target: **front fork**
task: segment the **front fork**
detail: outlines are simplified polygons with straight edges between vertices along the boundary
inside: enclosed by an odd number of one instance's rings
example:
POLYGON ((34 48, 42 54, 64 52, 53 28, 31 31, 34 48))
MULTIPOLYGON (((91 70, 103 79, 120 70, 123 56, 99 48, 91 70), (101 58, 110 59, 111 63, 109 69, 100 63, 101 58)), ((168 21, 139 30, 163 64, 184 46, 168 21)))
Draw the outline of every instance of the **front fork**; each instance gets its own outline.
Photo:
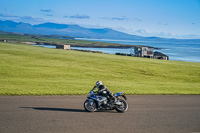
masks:
POLYGON ((99 100, 95 99, 88 99, 91 105, 93 104, 94 103, 92 102, 96 102, 97 108, 100 109, 102 107, 100 106, 101 102, 99 100), (92 104, 91 104, 91 103, 92 103, 92 104))

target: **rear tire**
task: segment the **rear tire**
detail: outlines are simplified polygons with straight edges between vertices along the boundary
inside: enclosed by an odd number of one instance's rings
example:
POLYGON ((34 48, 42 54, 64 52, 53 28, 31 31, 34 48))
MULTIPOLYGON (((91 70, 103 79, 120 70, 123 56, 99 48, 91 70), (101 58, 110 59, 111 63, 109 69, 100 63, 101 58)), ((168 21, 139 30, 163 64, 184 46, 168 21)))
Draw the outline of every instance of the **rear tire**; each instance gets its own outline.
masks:
POLYGON ((119 103, 120 102, 123 104, 121 105, 117 105, 115 109, 117 112, 123 113, 127 111, 128 109, 128 104, 125 100, 119 99, 119 103))
POLYGON ((121 95, 116 98, 121 99, 126 101, 127 100, 126 96, 121 96, 121 95))
POLYGON ((87 99, 84 103, 84 107, 86 111, 91 112, 93 112, 97 110, 97 106, 96 102, 92 101, 91 103, 91 101, 87 99))

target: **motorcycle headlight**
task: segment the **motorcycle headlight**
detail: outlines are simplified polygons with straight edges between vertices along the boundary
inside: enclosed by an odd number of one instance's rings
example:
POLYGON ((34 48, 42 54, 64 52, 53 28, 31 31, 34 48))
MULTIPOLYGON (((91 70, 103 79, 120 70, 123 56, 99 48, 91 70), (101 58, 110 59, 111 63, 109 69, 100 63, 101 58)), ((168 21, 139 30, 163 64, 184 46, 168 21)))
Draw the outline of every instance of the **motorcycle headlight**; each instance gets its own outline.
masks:
POLYGON ((107 92, 108 91, 103 91, 103 94, 106 94, 107 92))

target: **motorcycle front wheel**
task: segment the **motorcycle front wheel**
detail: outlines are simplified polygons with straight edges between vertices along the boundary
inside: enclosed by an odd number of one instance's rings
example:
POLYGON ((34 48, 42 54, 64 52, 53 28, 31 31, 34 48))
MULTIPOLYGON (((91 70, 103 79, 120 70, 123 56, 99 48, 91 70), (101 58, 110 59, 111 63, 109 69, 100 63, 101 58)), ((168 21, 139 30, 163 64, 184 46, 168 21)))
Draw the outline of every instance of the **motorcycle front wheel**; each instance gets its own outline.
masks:
POLYGON ((123 113, 127 111, 128 109, 128 103, 124 100, 120 99, 117 101, 121 102, 121 105, 117 105, 115 109, 117 112, 123 113))
POLYGON ((97 105, 93 100, 89 100, 87 99, 84 103, 84 107, 86 111, 91 112, 93 112, 97 110, 97 105))

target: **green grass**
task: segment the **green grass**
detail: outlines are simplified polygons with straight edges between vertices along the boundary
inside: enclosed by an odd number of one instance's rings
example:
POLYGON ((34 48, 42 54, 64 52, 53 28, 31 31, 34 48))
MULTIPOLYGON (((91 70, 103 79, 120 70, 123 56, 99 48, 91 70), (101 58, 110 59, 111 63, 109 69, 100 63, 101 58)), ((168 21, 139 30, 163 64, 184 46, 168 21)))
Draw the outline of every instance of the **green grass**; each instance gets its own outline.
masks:
POLYGON ((68 95, 87 94, 93 87, 96 81, 100 80, 113 92, 119 92, 121 91, 127 94, 200 94, 200 63, 185 62, 177 61, 169 61, 153 59, 148 59, 136 57, 131 57, 112 55, 95 53, 79 52, 80 51, 53 49, 33 46, 22 44, 0 43, 0 95, 68 95))

